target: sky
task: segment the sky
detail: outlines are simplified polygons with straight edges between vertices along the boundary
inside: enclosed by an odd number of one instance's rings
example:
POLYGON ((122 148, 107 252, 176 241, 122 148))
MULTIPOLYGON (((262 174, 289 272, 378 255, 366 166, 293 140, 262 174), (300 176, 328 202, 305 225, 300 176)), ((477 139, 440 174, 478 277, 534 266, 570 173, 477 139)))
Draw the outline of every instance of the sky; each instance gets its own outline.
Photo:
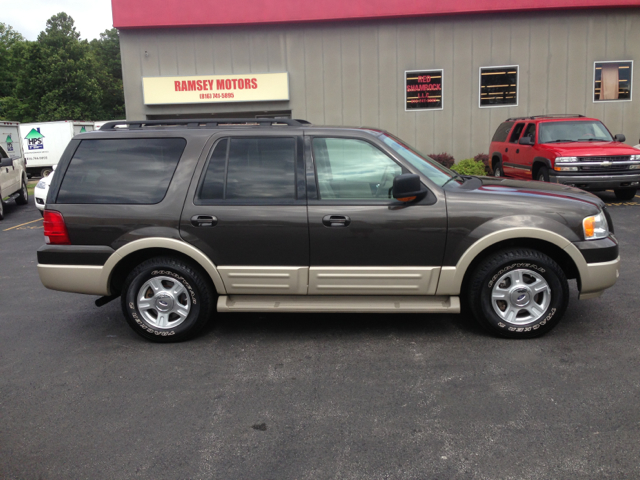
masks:
POLYGON ((10 25, 28 40, 36 40, 40 32, 45 30, 47 20, 57 13, 64 12, 71 16, 75 23, 76 29, 80 34, 80 38, 89 40, 99 38, 99 34, 112 27, 113 22, 111 10, 111 0, 0 0, 0 22, 10 25))

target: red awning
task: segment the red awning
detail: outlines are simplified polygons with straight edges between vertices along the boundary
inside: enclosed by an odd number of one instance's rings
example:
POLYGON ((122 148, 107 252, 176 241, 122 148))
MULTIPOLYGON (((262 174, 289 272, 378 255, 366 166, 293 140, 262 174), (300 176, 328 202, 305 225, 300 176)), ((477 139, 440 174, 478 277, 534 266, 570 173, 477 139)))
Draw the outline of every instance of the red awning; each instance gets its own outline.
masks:
POLYGON ((119 29, 134 28, 201 26, 306 22, 341 20, 353 20, 478 13, 532 11, 566 9, 640 7, 640 0, 535 0, 511 0, 507 2, 503 0, 301 0, 164 0, 112 0, 112 6, 114 26, 119 29))

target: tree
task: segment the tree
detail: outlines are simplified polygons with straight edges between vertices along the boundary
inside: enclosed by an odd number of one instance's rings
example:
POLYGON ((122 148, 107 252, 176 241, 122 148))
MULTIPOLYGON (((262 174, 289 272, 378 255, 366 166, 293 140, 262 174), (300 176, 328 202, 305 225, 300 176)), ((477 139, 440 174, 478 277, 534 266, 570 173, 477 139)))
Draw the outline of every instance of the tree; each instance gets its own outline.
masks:
POLYGON ((3 59, 3 68, 0 68, 0 98, 11 96, 15 83, 15 78, 11 67, 14 56, 14 46, 19 43, 24 42, 24 37, 10 26, 4 23, 0 22, 0 59, 3 59))
POLYGON ((80 40, 72 18, 63 12, 53 16, 47 21, 45 31, 40 33, 36 42, 24 42, 21 47, 14 52, 17 59, 16 80, 13 97, 4 101, 4 116, 21 122, 38 121, 52 121, 68 119, 79 120, 95 120, 103 118, 103 90, 98 80, 103 71, 95 57, 88 42, 80 40))
POLYGON ((98 78, 99 83, 103 94, 102 105, 102 109, 105 115, 103 120, 121 119, 125 116, 121 56, 119 38, 117 29, 113 28, 106 30, 100 34, 100 39, 95 39, 90 42, 93 53, 102 70, 98 78))

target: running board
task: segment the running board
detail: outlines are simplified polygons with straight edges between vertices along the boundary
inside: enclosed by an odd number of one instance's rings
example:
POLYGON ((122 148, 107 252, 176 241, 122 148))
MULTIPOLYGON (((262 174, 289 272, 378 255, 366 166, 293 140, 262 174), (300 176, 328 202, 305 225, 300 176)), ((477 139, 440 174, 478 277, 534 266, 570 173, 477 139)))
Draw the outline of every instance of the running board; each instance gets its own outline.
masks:
POLYGON ((460 301, 458 296, 271 296, 249 295, 230 295, 228 296, 220 296, 217 303, 217 312, 264 312, 269 311, 292 312, 344 312, 391 313, 460 313, 460 301))

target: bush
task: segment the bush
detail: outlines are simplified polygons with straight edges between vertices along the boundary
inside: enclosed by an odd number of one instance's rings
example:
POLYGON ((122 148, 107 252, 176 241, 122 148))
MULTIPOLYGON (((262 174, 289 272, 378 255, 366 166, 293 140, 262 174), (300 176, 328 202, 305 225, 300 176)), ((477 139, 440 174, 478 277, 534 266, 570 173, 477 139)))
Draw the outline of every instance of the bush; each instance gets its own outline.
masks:
POLYGON ((493 170, 491 166, 489 157, 488 155, 483 153, 478 153, 474 158, 475 161, 480 161, 485 165, 486 175, 492 176, 493 174, 493 170))
POLYGON ((429 157, 446 167, 450 169, 455 162, 455 158, 451 155, 443 152, 444 153, 436 154, 429 154, 429 157))
POLYGON ((477 161, 473 159, 469 158, 469 159, 462 160, 451 167, 451 169, 463 175, 467 175, 484 176, 486 175, 485 165, 481 161, 477 161))

